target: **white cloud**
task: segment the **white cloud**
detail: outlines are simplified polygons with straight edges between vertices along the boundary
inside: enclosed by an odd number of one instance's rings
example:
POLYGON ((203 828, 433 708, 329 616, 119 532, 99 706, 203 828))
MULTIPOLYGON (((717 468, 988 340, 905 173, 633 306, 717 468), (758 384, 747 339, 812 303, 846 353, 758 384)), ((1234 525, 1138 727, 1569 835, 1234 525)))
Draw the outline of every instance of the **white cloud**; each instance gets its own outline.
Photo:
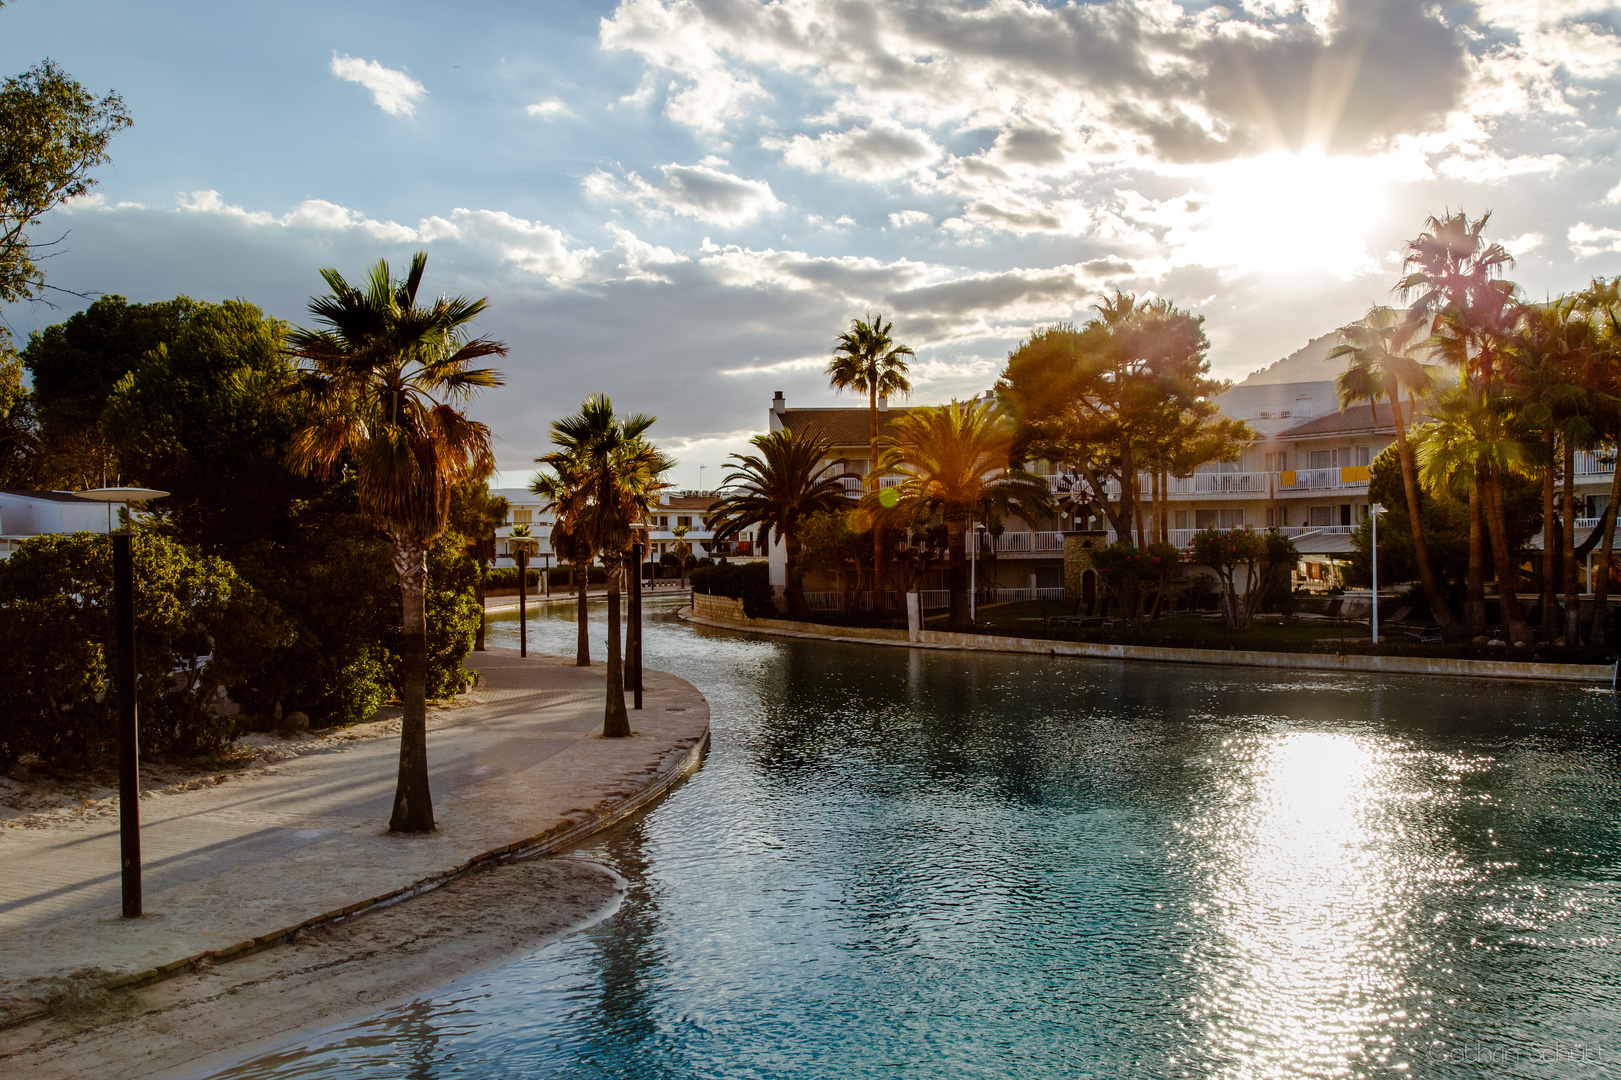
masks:
POLYGON ((761 141, 767 148, 782 150, 785 163, 812 172, 827 169, 846 176, 870 180, 891 179, 912 173, 942 157, 942 150, 927 133, 888 123, 880 123, 844 132, 824 132, 814 139, 799 134, 788 140, 769 138, 761 141))
POLYGON ((722 226, 739 226, 781 206, 768 183, 737 176, 709 165, 681 165, 673 163, 659 167, 665 176, 662 182, 650 182, 634 172, 627 173, 623 182, 600 169, 582 182, 587 192, 599 198, 633 203, 654 216, 679 215, 722 226))
POLYGON ((1621 251, 1621 230, 1608 227, 1596 227, 1584 222, 1580 222, 1568 228, 1567 237, 1571 248, 1579 258, 1586 258, 1605 253, 1621 251))
POLYGON ((373 102, 390 115, 414 117, 416 103, 428 94, 426 87, 403 71, 385 67, 376 61, 368 61, 334 52, 330 66, 331 73, 337 78, 359 84, 371 92, 373 102))
POLYGON ((912 226, 930 223, 934 220, 928 213, 916 210, 906 210, 889 214, 888 219, 892 226, 899 228, 908 228, 912 226))
POLYGON ((525 110, 528 115, 545 120, 552 120, 575 115, 567 104, 557 98, 528 105, 525 110))
POLYGON ((1504 249, 1512 256, 1520 258, 1541 246, 1545 241, 1543 234, 1535 232, 1528 232, 1501 242, 1504 249))
POLYGON ((1603 201, 1608 204, 1616 204, 1621 203, 1621 182, 1614 186, 1604 196, 1603 201))

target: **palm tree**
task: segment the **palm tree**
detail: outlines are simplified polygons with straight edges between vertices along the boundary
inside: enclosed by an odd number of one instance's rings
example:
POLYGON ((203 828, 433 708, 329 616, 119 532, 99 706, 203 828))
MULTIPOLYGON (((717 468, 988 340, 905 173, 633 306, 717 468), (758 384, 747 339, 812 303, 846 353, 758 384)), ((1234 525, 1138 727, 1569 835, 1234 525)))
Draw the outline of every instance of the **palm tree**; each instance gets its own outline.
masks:
POLYGON ((399 695, 403 706, 399 775, 390 824, 391 832, 426 832, 434 829, 425 736, 426 644, 424 602, 427 550, 446 527, 454 487, 493 468, 488 427, 468 418, 450 403, 467 399, 478 389, 502 385, 497 371, 473 366, 476 361, 507 352, 500 342, 467 334, 471 322, 486 309, 486 300, 440 297, 424 306, 417 301, 427 254, 418 252, 403 280, 392 277, 387 261, 377 263, 361 287, 351 286, 335 268, 320 271, 332 293, 310 301, 310 312, 324 328, 291 332, 286 351, 303 364, 298 384, 312 408, 312 422, 294 435, 289 452, 294 467, 326 477, 345 471, 354 472, 361 508, 390 536, 404 613, 399 695))
POLYGON ((822 463, 831 448, 827 439, 817 434, 786 428, 750 439, 758 454, 729 456, 736 463, 722 481, 722 497, 711 523, 716 541, 728 541, 750 526, 759 526, 758 541, 768 551, 773 531, 782 540, 785 551, 785 592, 790 615, 805 615, 799 536, 800 525, 814 513, 842 509, 850 504, 834 466, 822 463))
POLYGON ((1336 379, 1342 410, 1354 402, 1367 401, 1375 411, 1380 395, 1388 398, 1392 407, 1397 449, 1413 536, 1414 552, 1425 597, 1435 622, 1447 630, 1455 623, 1428 555, 1420 509, 1418 481, 1407 430, 1415 412, 1417 395, 1431 392, 1435 383, 1427 368, 1414 355, 1410 343, 1412 329, 1400 313, 1387 306, 1373 306, 1361 321, 1341 327, 1339 332, 1346 341, 1329 353, 1329 359, 1349 356, 1349 367, 1336 379), (1403 416, 1400 394, 1405 389, 1409 401, 1408 414, 1403 416))
POLYGON ((567 515, 567 508, 576 504, 574 494, 579 484, 573 464, 565 454, 558 453, 536 461, 551 466, 552 472, 541 470, 532 479, 529 490, 543 499, 542 511, 551 510, 555 515, 550 537, 551 545, 559 560, 568 559, 577 595, 577 622, 576 667, 590 667, 588 607, 589 565, 596 554, 577 538, 575 524, 567 515))
POLYGON ((1055 511, 1050 489, 1040 477, 1008 466, 1015 436, 1013 422, 990 401, 959 402, 947 405, 913 410, 891 422, 888 435, 881 441, 880 467, 906 475, 894 491, 898 498, 891 510, 875 492, 867 496, 867 506, 875 517, 893 515, 916 518, 920 513, 939 514, 947 525, 949 550, 950 622, 955 628, 969 625, 967 595, 966 534, 971 519, 991 513, 1015 514, 1033 523, 1055 511))
POLYGON ((630 559, 630 547, 658 493, 668 486, 661 477, 676 464, 643 437, 656 418, 642 414, 618 417, 608 396, 599 393, 585 400, 579 413, 553 422, 552 437, 559 450, 545 462, 568 471, 572 481, 567 499, 559 504, 559 517, 567 519, 576 544, 584 544, 600 555, 608 574, 608 632, 604 737, 623 737, 631 734, 624 698, 624 674, 620 635, 620 587, 630 559))
MULTIPOLYGON (((1403 265, 1409 271, 1396 288, 1404 298, 1413 297, 1408 317, 1415 334, 1427 328, 1430 336, 1421 343, 1455 366, 1461 379, 1474 385, 1478 403, 1490 414, 1501 415, 1508 406, 1499 380, 1501 355, 1520 312, 1517 286, 1501 277, 1513 259, 1500 244, 1486 242, 1482 235, 1490 213, 1471 222, 1462 212, 1428 219, 1425 232, 1409 243, 1403 265)), ((1518 573, 1509 560, 1503 489, 1503 478, 1486 459, 1475 470, 1473 482, 1482 488, 1471 500, 1481 508, 1498 573, 1500 601, 1509 635, 1514 642, 1528 640, 1530 631, 1516 593, 1518 573)), ((1486 442, 1498 442, 1495 433, 1486 442)))
MULTIPOLYGON (((850 330, 840 335, 826 370, 831 385, 837 390, 851 390, 869 395, 870 465, 875 467, 879 452, 878 398, 903 395, 910 391, 906 358, 916 356, 909 346, 895 343, 890 335, 893 323, 885 323, 881 314, 869 314, 866 320, 852 320, 850 330)), ((887 607, 884 587, 882 526, 874 526, 874 554, 873 587, 875 608, 887 607)), ((869 491, 876 492, 881 475, 875 469, 869 475, 869 491)))

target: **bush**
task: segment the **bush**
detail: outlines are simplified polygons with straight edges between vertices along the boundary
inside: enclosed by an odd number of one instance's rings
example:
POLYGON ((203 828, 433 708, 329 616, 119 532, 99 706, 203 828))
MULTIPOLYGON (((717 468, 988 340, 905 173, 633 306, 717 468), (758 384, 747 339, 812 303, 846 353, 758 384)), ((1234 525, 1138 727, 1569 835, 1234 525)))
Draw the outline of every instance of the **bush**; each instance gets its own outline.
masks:
POLYGON ((745 614, 750 617, 768 617, 776 614, 767 563, 753 562, 744 564, 700 564, 691 571, 690 579, 695 592, 742 600, 745 614))
MULTIPOLYGON (((111 543, 103 534, 78 533, 30 538, 0 568, 0 764, 30 752, 51 765, 86 765, 115 753, 117 745, 115 699, 109 691, 112 672, 111 543)), ((251 665, 278 641, 272 610, 223 558, 202 556, 162 536, 138 535, 134 541, 137 689, 143 751, 193 753, 217 750, 235 738, 235 721, 210 708, 217 690, 244 676, 243 663, 251 665), (216 655, 203 670, 183 667, 183 660, 210 652, 216 655)))

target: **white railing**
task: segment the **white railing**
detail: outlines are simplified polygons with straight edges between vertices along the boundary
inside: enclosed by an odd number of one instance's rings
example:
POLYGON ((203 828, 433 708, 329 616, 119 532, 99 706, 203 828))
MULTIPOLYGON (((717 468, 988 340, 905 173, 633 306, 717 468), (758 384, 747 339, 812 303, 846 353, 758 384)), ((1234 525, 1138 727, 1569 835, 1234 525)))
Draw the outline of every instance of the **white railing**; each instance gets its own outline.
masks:
POLYGON ((1603 455, 1597 452, 1589 451, 1582 451, 1575 454, 1575 476, 1610 476, 1614 468, 1613 450, 1608 461, 1602 460, 1603 455))
POLYGON ((1051 531, 1008 531, 994 538, 994 551, 999 554, 1010 553, 1063 553, 1063 533, 1051 531))
POLYGON ((997 603, 1030 602, 1040 600, 1053 600, 1060 601, 1065 599, 1065 589, 1061 587, 1033 588, 998 588, 987 591, 992 601, 997 603))
MULTIPOLYGON (((1272 472, 1210 472, 1196 474, 1186 478, 1170 477, 1167 490, 1171 496, 1217 494, 1269 494, 1279 475, 1272 472)), ((1146 496, 1152 492, 1152 482, 1145 476, 1141 481, 1142 490, 1146 496)))
POLYGON ((1335 489, 1348 486, 1366 486, 1366 481, 1359 481, 1348 484, 1342 483, 1340 468, 1326 468, 1295 471, 1293 484, 1284 484, 1280 476, 1279 491, 1322 490, 1335 489))
POLYGON ((930 610, 949 608, 950 604, 950 590, 919 590, 920 602, 923 609, 930 610))

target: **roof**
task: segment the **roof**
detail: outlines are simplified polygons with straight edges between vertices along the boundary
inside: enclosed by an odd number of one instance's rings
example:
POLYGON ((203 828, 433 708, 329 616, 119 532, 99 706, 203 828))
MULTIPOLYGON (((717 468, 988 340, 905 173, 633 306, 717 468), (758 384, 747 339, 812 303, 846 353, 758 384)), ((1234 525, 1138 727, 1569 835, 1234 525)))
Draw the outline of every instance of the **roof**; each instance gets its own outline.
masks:
POLYGON ((86 499, 72 492, 48 490, 0 489, 0 494, 45 501, 78 503, 88 505, 99 505, 96 500, 86 499))
POLYGON ((691 496, 670 496, 666 499, 661 500, 654 510, 656 512, 671 510, 706 510, 715 505, 719 500, 712 496, 695 497, 691 496))
MULTIPOLYGON (((781 417, 784 426, 797 432, 816 430, 836 446, 869 445, 871 440, 869 409, 865 407, 829 408, 790 408, 782 410, 781 417)), ((885 411, 880 411, 880 433, 889 420, 917 408, 891 406, 885 411)))
POLYGON ((1293 542, 1300 555, 1349 555, 1354 549, 1351 536, 1344 533, 1307 533, 1295 538, 1293 542))
POLYGON ((1393 414, 1388 402, 1379 402, 1377 415, 1367 403, 1353 406, 1341 412, 1332 412, 1281 431, 1275 437, 1281 440, 1360 434, 1373 434, 1394 435, 1395 431, 1393 414))

